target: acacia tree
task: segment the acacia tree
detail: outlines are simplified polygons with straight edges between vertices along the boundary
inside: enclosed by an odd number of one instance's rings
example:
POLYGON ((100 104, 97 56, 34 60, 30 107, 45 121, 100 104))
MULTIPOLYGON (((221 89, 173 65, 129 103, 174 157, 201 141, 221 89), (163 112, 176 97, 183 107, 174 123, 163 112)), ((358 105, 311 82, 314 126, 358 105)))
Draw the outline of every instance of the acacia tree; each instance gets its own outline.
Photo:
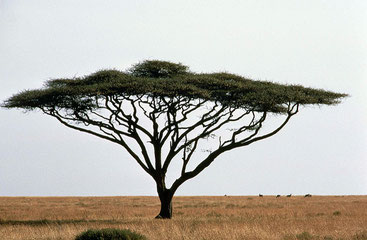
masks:
POLYGON ((155 60, 140 62, 125 72, 114 70, 103 70, 84 77, 69 79, 54 79, 46 82, 43 88, 36 90, 26 90, 11 97, 3 103, 3 107, 31 110, 39 109, 44 113, 55 118, 65 126, 115 143, 125 148, 132 158, 154 179, 161 204, 161 209, 158 218, 172 218, 172 199, 177 189, 186 181, 196 176, 206 168, 220 155, 230 150, 249 145, 272 136, 281 130, 299 110, 301 105, 316 104, 330 105, 339 103, 344 94, 292 85, 283 85, 261 81, 256 81, 232 74, 224 73, 197 74, 189 71, 188 67, 181 64, 155 60), (269 114, 283 115, 283 122, 268 132, 260 131, 269 114), (182 165, 176 180, 169 187, 166 181, 167 172, 172 162, 178 162, 182 165), (210 138, 210 145, 204 140, 210 138))

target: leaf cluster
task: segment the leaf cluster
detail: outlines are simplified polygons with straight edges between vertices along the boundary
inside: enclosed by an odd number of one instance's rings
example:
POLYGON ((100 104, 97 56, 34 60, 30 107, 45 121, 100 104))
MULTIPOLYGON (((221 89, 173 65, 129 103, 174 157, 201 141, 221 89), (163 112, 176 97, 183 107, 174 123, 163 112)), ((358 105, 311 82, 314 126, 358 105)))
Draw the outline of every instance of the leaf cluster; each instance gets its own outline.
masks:
POLYGON ((167 61, 151 60, 147 60, 134 65, 128 71, 131 75, 139 77, 160 78, 167 78, 182 74, 184 74, 188 73, 189 68, 186 66, 180 63, 172 63, 167 61))
POLYGON ((3 102, 3 107, 10 108, 20 108, 31 110, 38 108, 59 108, 77 111, 85 111, 98 107, 95 100, 107 96, 118 96, 147 95, 155 97, 169 97, 182 96, 191 99, 201 99, 219 102, 223 105, 228 105, 238 108, 244 108, 256 111, 282 113, 287 111, 286 104, 295 103, 302 105, 313 104, 324 104, 329 105, 339 103, 341 98, 348 95, 319 89, 308 88, 298 85, 285 85, 269 82, 253 80, 229 73, 219 73, 197 74, 188 71, 188 67, 180 64, 154 60, 136 64, 127 72, 115 70, 102 70, 80 78, 64 79, 54 79, 46 82, 44 88, 35 90, 26 90, 15 95, 3 102))

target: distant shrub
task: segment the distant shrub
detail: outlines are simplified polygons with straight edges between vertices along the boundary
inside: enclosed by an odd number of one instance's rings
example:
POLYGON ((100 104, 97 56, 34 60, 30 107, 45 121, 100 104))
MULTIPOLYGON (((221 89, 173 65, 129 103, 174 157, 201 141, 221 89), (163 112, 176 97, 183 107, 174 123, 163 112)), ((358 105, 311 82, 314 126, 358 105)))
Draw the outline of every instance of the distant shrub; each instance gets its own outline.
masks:
POLYGON ((310 233, 306 232, 302 232, 301 234, 297 234, 296 237, 297 240, 309 240, 313 239, 313 237, 310 233))
POLYGON ((365 231, 357 233, 358 234, 353 235, 352 240, 367 240, 367 230, 365 230, 365 231))
POLYGON ((340 216, 341 214, 341 212, 340 211, 337 211, 333 212, 333 215, 336 216, 340 216))
POLYGON ((82 233, 75 238, 75 240, 146 240, 146 237, 142 235, 135 232, 133 232, 127 229, 91 229, 82 233))
POLYGON ((320 238, 315 238, 315 236, 312 236, 310 233, 306 232, 302 232, 302 233, 294 235, 287 235, 283 237, 283 240, 309 240, 318 239, 320 238))

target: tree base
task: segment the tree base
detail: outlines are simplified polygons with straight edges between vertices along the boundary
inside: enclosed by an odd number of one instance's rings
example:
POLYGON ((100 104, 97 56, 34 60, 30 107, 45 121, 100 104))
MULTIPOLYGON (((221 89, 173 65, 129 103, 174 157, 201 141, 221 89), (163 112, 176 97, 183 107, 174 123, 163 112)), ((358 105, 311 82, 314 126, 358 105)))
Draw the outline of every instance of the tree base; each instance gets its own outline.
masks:
POLYGON ((154 218, 159 219, 171 219, 172 217, 172 199, 173 195, 170 190, 165 189, 160 191, 158 190, 160 202, 161 202, 161 208, 159 214, 154 218))
POLYGON ((154 218, 157 219, 171 219, 171 217, 169 216, 164 217, 160 215, 158 215, 154 218))
POLYGON ((171 219, 172 218, 172 214, 163 214, 162 213, 158 214, 155 218, 156 219, 171 219))

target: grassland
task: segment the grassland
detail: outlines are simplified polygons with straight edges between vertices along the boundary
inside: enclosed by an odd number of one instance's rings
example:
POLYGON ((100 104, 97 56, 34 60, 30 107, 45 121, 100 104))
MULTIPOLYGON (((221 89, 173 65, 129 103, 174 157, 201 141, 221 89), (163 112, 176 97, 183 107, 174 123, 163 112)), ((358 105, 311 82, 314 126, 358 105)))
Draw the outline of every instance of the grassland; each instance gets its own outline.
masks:
POLYGON ((222 239, 273 239, 290 240, 294 239, 303 240, 313 239, 334 240, 349 239, 356 240, 367 239, 367 196, 313 196, 309 198, 298 196, 276 198, 272 196, 257 197, 241 196, 229 196, 217 197, 174 197, 174 215, 172 220, 157 220, 153 218, 159 212, 159 201, 157 197, 0 197, 0 239, 72 239, 81 232, 90 228, 127 228, 142 233, 152 240, 159 239, 163 240, 222 239))

